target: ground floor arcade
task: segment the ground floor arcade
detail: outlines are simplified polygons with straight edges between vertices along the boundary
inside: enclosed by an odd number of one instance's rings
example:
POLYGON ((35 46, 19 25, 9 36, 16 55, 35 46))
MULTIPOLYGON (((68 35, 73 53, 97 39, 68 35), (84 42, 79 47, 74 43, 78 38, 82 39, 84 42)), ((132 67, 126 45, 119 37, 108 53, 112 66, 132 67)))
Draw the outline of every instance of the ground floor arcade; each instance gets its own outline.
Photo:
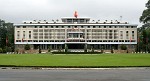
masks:
MULTIPOLYGON (((121 48, 122 43, 121 45, 119 44, 33 44, 31 45, 30 43, 30 48, 34 50, 41 48, 39 49, 43 50, 47 50, 50 49, 54 50, 65 49, 65 47, 66 45, 68 49, 85 49, 85 46, 88 50, 89 49, 102 50, 100 49, 109 50, 113 49, 116 50, 120 50, 121 48)), ((15 49, 24 49, 24 46, 26 45, 20 44, 16 45, 15 44, 15 49)), ((136 47, 136 45, 127 45, 125 46, 129 49, 135 49, 136 47)))

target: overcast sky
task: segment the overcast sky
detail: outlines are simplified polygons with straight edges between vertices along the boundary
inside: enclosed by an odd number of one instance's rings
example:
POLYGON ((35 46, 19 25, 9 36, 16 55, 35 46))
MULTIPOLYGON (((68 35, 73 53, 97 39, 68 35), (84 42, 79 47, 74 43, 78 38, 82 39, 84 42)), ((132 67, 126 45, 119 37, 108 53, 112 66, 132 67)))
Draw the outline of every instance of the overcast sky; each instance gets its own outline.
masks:
POLYGON ((73 15, 74 11, 78 11, 79 17, 90 17, 90 18, 98 20, 98 19, 103 20, 119 20, 121 15, 122 17, 122 21, 127 21, 131 23, 135 23, 139 24, 139 18, 145 8, 145 3, 149 0, 0 0, 0 19, 2 19, 9 22, 18 23, 22 23, 22 21, 27 20, 46 20, 59 19, 62 17, 73 17, 73 15))

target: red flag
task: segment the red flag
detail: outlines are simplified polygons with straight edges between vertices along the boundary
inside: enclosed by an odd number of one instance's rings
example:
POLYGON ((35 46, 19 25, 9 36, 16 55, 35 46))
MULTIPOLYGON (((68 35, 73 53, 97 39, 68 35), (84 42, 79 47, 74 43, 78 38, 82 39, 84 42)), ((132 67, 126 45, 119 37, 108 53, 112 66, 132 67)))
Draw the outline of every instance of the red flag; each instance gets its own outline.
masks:
POLYGON ((138 38, 138 42, 140 42, 140 38, 138 38))
POLYGON ((6 35, 6 46, 8 43, 8 37, 6 35))
POLYGON ((24 42, 24 39, 22 37, 22 42, 24 42))
POLYGON ((75 10, 74 17, 76 17, 77 19, 78 15, 77 10, 76 12, 75 10))
POLYGON ((148 43, 148 38, 146 38, 146 43, 148 43))
POLYGON ((132 42, 132 38, 130 36, 130 42, 132 42))

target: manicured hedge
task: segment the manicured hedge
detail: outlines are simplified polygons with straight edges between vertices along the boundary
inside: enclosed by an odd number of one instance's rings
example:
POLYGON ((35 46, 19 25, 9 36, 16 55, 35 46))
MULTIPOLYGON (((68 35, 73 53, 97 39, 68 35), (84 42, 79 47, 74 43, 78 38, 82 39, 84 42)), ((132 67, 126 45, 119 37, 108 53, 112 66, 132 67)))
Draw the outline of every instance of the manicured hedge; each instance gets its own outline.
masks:
POLYGON ((100 52, 52 52, 52 54, 103 54, 100 52))

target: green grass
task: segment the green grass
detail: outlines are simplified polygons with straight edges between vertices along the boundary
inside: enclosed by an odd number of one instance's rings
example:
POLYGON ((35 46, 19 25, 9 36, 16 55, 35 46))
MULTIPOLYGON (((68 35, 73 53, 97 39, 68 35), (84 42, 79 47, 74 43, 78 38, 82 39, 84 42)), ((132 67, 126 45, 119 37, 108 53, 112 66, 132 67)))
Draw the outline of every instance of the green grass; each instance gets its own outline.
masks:
POLYGON ((48 67, 81 67, 129 67, 127 66, 134 67, 140 67, 149 66, 150 68, 150 54, 109 54, 91 55, 59 55, 41 54, 14 54, 8 55, 4 54, 0 54, 0 66, 38 66, 43 67, 41 66, 48 67))

